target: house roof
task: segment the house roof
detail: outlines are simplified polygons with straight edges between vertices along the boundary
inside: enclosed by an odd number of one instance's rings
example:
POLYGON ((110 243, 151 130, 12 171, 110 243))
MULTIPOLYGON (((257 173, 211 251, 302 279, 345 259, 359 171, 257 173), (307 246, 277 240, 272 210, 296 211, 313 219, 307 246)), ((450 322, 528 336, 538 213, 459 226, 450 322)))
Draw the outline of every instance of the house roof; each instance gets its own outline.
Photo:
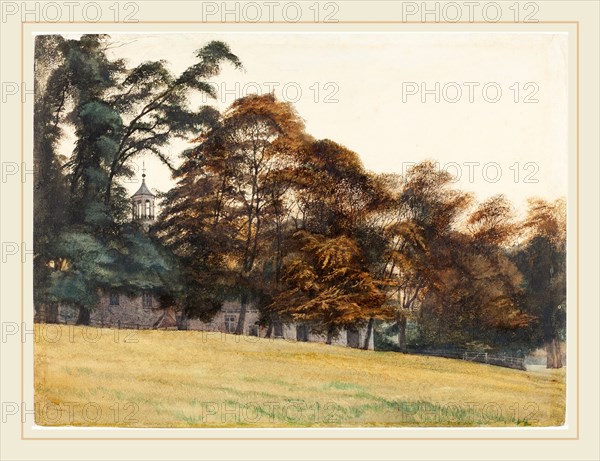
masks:
POLYGON ((145 178, 144 178, 140 187, 137 192, 132 195, 132 197, 143 195, 147 195, 154 196, 154 194, 150 191, 146 185, 145 180, 145 178))

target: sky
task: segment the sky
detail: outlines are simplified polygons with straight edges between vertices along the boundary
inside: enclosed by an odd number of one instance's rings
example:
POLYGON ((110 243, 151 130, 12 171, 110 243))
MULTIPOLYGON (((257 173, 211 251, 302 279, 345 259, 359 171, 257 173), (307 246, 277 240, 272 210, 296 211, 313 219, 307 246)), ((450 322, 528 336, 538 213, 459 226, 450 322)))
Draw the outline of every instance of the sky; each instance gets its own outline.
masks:
MULTIPOLYGON (((344 33, 187 33, 111 34, 114 45, 109 52, 134 66, 146 61, 164 59, 173 73, 178 74, 193 63, 195 50, 212 40, 224 40, 242 61, 245 70, 237 70, 228 65, 212 81, 219 93, 216 101, 196 95, 189 98, 192 109, 209 104, 223 110, 238 97, 251 93, 266 93, 274 90, 279 99, 292 102, 305 123, 307 132, 319 139, 328 138, 358 152, 366 168, 372 171, 402 173, 413 163, 428 159, 439 161, 439 167, 457 175, 457 187, 476 194, 478 201, 502 192, 514 203, 519 214, 525 210, 527 197, 536 196, 553 199, 567 195, 568 118, 567 35, 558 33, 344 33)), ((145 162, 148 187, 164 192, 173 186, 169 170, 155 158, 147 156, 136 160, 138 166, 145 162)), ((165 149, 177 164, 177 155, 191 144, 179 139, 165 149)), ((138 176, 125 186, 133 193, 141 184, 138 176)))

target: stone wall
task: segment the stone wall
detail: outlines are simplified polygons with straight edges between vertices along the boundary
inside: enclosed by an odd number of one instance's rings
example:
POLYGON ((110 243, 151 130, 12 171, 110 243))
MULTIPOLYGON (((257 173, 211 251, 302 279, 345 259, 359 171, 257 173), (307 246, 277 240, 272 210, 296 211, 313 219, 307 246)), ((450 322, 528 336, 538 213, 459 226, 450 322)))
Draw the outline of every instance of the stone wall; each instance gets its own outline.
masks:
POLYGON ((123 295, 118 296, 118 305, 110 304, 110 296, 106 293, 101 293, 99 305, 91 312, 90 319, 90 324, 104 326, 120 326, 124 327, 153 328, 163 315, 165 310, 155 307, 159 305, 157 300, 152 298, 151 305, 144 306, 143 297, 130 297, 123 295))
MULTIPOLYGON (((353 330, 341 330, 338 337, 333 339, 331 344, 356 348, 363 348, 367 332, 367 327, 353 330)), ((313 333, 309 333, 309 342, 315 342, 326 343, 326 335, 318 335, 313 333)), ((367 349, 370 350, 374 350, 374 334, 372 332, 367 349)))
MULTIPOLYGON (((100 293, 98 306, 90 312, 90 325, 99 326, 148 329, 146 328, 155 328, 165 313, 165 309, 159 308, 158 300, 152 298, 149 305, 144 305, 144 298, 140 296, 136 297, 130 297, 123 295, 118 296, 118 301, 114 296, 111 304, 111 296, 107 293, 100 293)), ((67 305, 49 306, 36 310, 35 320, 54 323, 75 324, 79 314, 78 309, 67 305)))
MULTIPOLYGON (((128 297, 124 295, 112 299, 108 293, 101 293, 99 304, 90 314, 90 325, 94 326, 149 329, 154 328, 179 328, 191 330, 208 331, 227 333, 234 333, 237 328, 241 307, 238 301, 228 301, 224 303, 223 307, 209 323, 194 319, 183 320, 177 318, 174 309, 160 309, 157 299, 152 298, 149 305, 144 305, 144 297, 128 297)), ((306 325, 292 324, 276 324, 271 331, 272 337, 293 341, 302 341, 326 343, 326 336, 312 333, 306 325)), ((36 313, 36 320, 71 324, 75 324, 78 316, 78 311, 68 306, 59 306, 58 308, 42 310, 36 313)), ((367 327, 354 330, 342 330, 337 337, 332 340, 333 345, 362 348, 366 337, 367 327)), ((249 305, 246 311, 243 335, 266 337, 268 328, 259 325, 260 312, 254 307, 249 305)), ((371 335, 368 349, 374 350, 374 334, 371 335)))
MULTIPOLYGON (((234 333, 237 327, 241 308, 239 302, 235 301, 226 301, 221 309, 210 322, 205 322, 195 319, 187 319, 187 330, 213 331, 217 331, 225 333, 234 333)), ((259 311, 255 308, 248 306, 246 312, 243 330, 243 334, 251 336, 264 336, 260 334, 260 328, 258 324, 259 318, 259 311)))

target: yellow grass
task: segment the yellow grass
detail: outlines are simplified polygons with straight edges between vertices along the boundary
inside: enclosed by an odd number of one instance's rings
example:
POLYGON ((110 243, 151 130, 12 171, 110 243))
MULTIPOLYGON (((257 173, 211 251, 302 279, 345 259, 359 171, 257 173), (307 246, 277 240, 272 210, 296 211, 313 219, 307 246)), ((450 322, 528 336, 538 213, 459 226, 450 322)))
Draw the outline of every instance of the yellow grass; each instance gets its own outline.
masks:
POLYGON ((563 424, 565 409, 565 370, 525 372, 458 360, 359 350, 313 343, 303 343, 191 331, 131 331, 39 324, 36 329, 35 364, 36 422, 43 425, 154 427, 214 427, 251 426, 274 427, 325 426, 505 426, 524 425, 549 426, 563 424))

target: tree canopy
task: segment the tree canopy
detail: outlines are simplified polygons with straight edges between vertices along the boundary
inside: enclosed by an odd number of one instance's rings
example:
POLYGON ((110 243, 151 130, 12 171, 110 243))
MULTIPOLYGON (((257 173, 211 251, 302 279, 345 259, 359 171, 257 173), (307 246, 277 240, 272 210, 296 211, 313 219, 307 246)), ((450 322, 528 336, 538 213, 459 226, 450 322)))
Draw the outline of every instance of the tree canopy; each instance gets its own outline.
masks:
POLYGON ((275 324, 297 323, 331 342, 340 332, 366 326, 371 336, 377 323, 380 336, 397 335, 397 349, 448 347, 528 351, 541 346, 547 347, 549 367, 562 367, 560 343, 564 338, 566 303, 566 206, 564 200, 552 202, 532 197, 526 219, 518 221, 511 202, 501 194, 480 201, 456 186, 455 178, 428 159, 411 167, 404 176, 367 171, 359 154, 333 140, 313 138, 292 104, 278 100, 274 94, 247 95, 221 112, 210 106, 190 107, 190 99, 195 92, 215 97, 212 81, 226 64, 240 70, 242 63, 225 43, 216 41, 205 44, 190 57, 192 64, 178 75, 172 72, 166 60, 146 61, 130 69, 125 61, 111 58, 109 35, 84 35, 76 40, 54 35, 36 37, 35 122, 34 156, 37 167, 34 220, 36 305, 69 304, 79 309, 79 323, 87 323, 102 291, 114 291, 135 297, 148 289, 183 316, 209 321, 227 300, 237 299, 241 307, 236 333, 243 334, 246 309, 251 304, 261 311, 261 324, 271 336, 275 324), (149 231, 128 219, 131 206, 123 181, 134 176, 134 159, 154 155, 171 168, 175 186, 159 195, 162 211, 149 231), (176 158, 167 154, 169 143, 177 137, 192 144, 176 158), (72 152, 58 151, 67 130, 74 130, 76 140, 72 152))

